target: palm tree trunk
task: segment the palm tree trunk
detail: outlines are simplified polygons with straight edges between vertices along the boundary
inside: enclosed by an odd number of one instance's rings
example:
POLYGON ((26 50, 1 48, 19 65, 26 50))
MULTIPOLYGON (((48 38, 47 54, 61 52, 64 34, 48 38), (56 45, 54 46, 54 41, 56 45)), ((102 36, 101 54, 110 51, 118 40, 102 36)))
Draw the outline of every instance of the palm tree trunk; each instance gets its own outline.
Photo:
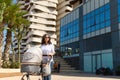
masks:
POLYGON ((15 62, 15 51, 13 46, 13 42, 11 42, 11 46, 12 52, 12 61, 15 62))
POLYGON ((3 39, 3 32, 0 32, 0 68, 2 64, 2 51, 3 39))
MULTIPOLYGON (((19 64, 20 64, 21 61, 21 55, 20 55, 20 40, 18 40, 18 62, 19 62, 19 64)), ((19 65, 19 66, 21 66, 19 65)))
POLYGON ((3 58, 5 63, 9 63, 9 59, 10 47, 12 39, 12 36, 11 31, 8 30, 7 33, 6 38, 5 42, 6 41, 4 52, 4 57, 3 58))

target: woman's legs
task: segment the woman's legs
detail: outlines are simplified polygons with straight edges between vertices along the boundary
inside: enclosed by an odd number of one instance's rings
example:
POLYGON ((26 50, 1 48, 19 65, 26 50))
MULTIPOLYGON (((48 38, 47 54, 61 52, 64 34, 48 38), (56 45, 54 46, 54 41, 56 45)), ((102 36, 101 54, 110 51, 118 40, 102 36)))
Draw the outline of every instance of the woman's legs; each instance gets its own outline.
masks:
POLYGON ((51 75, 48 75, 48 80, 51 80, 51 75))
MULTIPOLYGON (((47 76, 43 76, 43 80, 51 80, 51 74, 47 76)), ((53 66, 51 62, 50 61, 50 66, 52 70, 52 66, 53 66)))
POLYGON ((47 75, 49 76, 45 76, 44 75, 43 80, 51 80, 51 75, 47 75))

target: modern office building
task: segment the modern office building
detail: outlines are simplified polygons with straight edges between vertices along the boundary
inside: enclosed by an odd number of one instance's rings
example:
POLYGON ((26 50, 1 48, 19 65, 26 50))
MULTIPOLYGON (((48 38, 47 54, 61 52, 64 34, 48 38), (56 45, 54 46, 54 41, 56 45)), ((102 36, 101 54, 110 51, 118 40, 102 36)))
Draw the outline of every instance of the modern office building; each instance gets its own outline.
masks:
MULTIPOLYGON (((58 0, 19 0, 19 2, 17 3, 21 4, 21 8, 26 11, 28 11, 28 14, 24 15, 24 17, 30 21, 30 24, 29 28, 28 33, 24 39, 22 40, 25 41, 26 45, 25 43, 26 47, 24 47, 25 51, 28 47, 36 46, 40 46, 42 36, 47 33, 48 34, 50 34, 52 43, 55 45, 56 45, 56 21, 57 17, 56 19, 58 13, 57 10, 57 8, 58 0)), ((22 43, 24 43, 23 41, 22 43)))
POLYGON ((63 57, 73 66, 80 70, 84 71, 85 72, 95 72, 96 70, 97 69, 101 67, 108 67, 113 70, 115 70, 120 64, 120 0, 84 0, 83 2, 70 13, 61 19, 60 36, 60 46, 63 57))
POLYGON ((72 7, 70 4, 70 1, 72 0, 58 0, 57 10, 58 12, 56 23, 56 30, 57 40, 56 38, 57 43, 57 47, 59 47, 59 41, 60 43, 59 39, 60 40, 59 36, 60 38, 60 19, 70 12, 71 12, 73 8, 72 7))

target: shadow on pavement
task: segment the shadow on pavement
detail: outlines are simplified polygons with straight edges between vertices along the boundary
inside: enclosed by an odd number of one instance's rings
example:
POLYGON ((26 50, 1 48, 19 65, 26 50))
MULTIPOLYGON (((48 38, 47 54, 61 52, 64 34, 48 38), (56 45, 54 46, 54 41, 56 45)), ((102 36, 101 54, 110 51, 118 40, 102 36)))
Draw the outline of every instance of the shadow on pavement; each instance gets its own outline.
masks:
POLYGON ((62 73, 51 73, 54 75, 69 76, 80 77, 90 77, 103 78, 109 78, 113 79, 111 78, 116 79, 120 79, 120 76, 113 76, 115 75, 111 76, 98 75, 91 73, 82 73, 84 72, 80 73, 82 72, 78 73, 66 73, 60 72, 62 73))

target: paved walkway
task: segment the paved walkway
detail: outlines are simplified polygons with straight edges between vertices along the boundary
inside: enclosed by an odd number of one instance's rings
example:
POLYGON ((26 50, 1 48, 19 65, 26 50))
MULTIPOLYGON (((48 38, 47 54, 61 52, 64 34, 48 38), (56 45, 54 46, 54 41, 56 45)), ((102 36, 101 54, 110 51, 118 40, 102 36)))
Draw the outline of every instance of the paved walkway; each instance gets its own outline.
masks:
MULTIPOLYGON (((92 74, 80 73, 71 73, 73 74, 69 73, 56 73, 52 74, 52 80, 120 80, 120 76, 108 76, 96 75, 92 74)), ((2 78, 0 78, 0 80, 21 80, 22 74, 21 76, 17 76, 2 78)), ((41 77, 38 76, 30 76, 30 80, 37 80, 41 77)), ((25 80, 27 80, 26 77, 25 80)))

